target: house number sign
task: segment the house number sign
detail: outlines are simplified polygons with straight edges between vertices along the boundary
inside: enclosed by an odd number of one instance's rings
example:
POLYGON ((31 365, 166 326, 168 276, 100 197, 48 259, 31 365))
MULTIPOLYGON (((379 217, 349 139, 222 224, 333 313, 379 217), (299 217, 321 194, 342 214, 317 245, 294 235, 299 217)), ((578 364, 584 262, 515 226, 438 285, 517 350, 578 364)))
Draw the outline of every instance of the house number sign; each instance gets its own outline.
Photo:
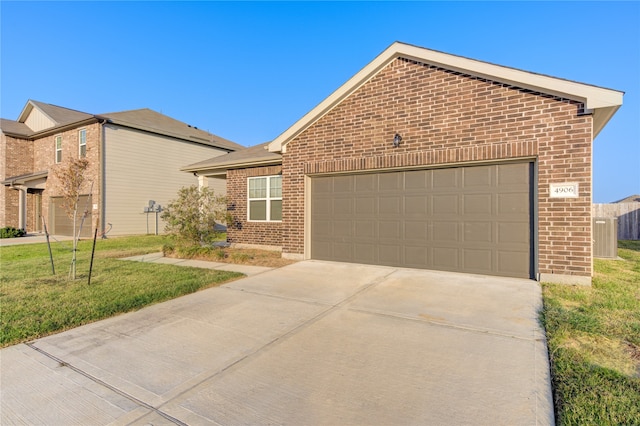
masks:
POLYGON ((550 198, 577 198, 579 194, 579 190, 578 183, 550 183, 550 198))

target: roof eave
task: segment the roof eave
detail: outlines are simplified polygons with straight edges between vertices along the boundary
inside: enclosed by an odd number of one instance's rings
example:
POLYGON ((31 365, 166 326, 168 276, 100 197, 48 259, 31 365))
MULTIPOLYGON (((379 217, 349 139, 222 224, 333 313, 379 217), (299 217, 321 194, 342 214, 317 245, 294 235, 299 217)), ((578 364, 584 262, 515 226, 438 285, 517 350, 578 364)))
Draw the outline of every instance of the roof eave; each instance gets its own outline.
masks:
POLYGON ((28 135, 27 139, 33 140, 42 137, 79 127, 84 125, 91 124, 100 120, 97 116, 92 116, 92 117, 79 121, 58 126, 46 129, 39 132, 35 132, 29 135, 28 135))
POLYGON ((361 70, 269 144, 269 152, 286 152, 286 144, 322 117, 352 93, 368 81, 395 59, 404 58, 421 62, 458 72, 551 95, 583 102, 586 108, 593 111, 595 115, 603 117, 594 128, 594 136, 601 130, 615 112, 622 104, 623 92, 585 84, 498 65, 396 42, 379 55, 361 70), (600 113, 601 108, 605 113, 600 113))
POLYGON ((221 164, 211 167, 206 166, 196 167, 189 166, 179 169, 185 172, 197 173, 200 175, 206 176, 218 174, 225 173, 229 170, 236 169, 258 167, 272 165, 282 165, 282 159, 267 159, 265 160, 246 161, 235 163, 221 164))

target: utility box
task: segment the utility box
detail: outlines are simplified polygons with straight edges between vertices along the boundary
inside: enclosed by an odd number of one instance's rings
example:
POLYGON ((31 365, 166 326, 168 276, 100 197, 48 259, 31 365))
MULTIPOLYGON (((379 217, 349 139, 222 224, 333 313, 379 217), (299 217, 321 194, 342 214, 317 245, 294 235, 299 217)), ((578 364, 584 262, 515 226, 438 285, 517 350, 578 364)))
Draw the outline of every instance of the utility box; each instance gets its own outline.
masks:
POLYGON ((609 218, 593 218, 593 257, 600 258, 613 259, 617 258, 617 251, 618 239, 617 241, 618 222, 617 218, 607 217, 609 218))

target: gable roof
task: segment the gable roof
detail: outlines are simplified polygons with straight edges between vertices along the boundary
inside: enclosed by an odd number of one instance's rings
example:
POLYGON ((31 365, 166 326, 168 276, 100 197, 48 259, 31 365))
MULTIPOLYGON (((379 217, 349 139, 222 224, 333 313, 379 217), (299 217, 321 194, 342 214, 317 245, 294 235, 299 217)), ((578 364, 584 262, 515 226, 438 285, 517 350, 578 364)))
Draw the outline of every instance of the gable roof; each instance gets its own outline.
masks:
POLYGON ((33 100, 29 100, 21 112, 17 121, 1 119, 0 124, 0 130, 7 135, 30 139, 57 132, 67 127, 78 126, 93 122, 105 120, 114 124, 206 145, 229 151, 233 151, 246 148, 241 145, 197 128, 147 108, 135 110, 95 115, 33 100), (34 109, 36 109, 50 120, 54 125, 36 132, 24 123, 34 109))
POLYGON ((334 108, 393 61, 399 58, 403 58, 486 79, 534 91, 583 102, 587 111, 593 113, 593 133, 594 139, 622 104, 623 92, 558 78, 493 64, 398 42, 395 42, 350 79, 270 143, 269 150, 273 152, 286 152, 286 144, 334 108))
POLYGON ((111 123, 150 132, 174 137, 199 143, 215 146, 229 151, 233 151, 246 148, 236 143, 212 134, 160 113, 147 108, 134 110, 101 114, 98 117, 107 119, 111 123))
POLYGON ((268 151, 267 149, 269 142, 261 144, 219 156, 211 158, 207 160, 189 165, 181 168, 182 171, 191 172, 196 172, 208 174, 224 174, 228 169, 245 167, 250 166, 257 166, 281 164, 282 160, 281 154, 268 151))
POLYGON ((36 108, 55 123, 56 123, 56 127, 66 125, 93 118, 94 115, 83 112, 42 102, 31 100, 29 100, 23 109, 18 119, 18 122, 24 123, 32 110, 36 108))

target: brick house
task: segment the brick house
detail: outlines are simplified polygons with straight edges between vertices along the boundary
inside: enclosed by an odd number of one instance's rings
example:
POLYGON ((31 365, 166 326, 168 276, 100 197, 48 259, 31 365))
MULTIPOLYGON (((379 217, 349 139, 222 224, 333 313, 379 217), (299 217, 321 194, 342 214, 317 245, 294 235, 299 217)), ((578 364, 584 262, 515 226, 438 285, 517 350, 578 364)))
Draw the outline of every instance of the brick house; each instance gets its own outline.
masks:
MULTIPOLYGON (((29 100, 16 121, 1 119, 0 127, 0 227, 11 226, 34 232, 43 231, 43 217, 51 234, 71 235, 73 226, 62 205, 60 194, 60 184, 55 173, 56 169, 63 167, 73 158, 85 157, 90 165, 85 176, 87 183, 80 201, 80 210, 88 212, 83 229, 83 236, 89 236, 98 218, 101 232, 107 231, 109 235, 141 234, 156 232, 156 214, 143 213, 150 199, 163 206, 175 198, 180 187, 193 184, 193 179, 179 171, 181 165, 203 158, 225 154, 244 147, 151 110, 146 109, 95 115, 36 101, 29 100)), ((213 180, 214 190, 225 192, 225 184, 213 180)), ((159 220, 158 227, 162 231, 165 225, 159 220)), ((203 177, 199 184, 208 184, 207 179, 203 177)))
POLYGON ((235 219, 228 230, 228 241, 235 244, 258 245, 281 249, 286 258, 317 259, 519 277, 548 281, 589 284, 592 276, 592 141, 622 104, 622 92, 510 68, 396 42, 272 142, 186 166, 183 170, 205 176, 226 178, 229 209, 235 219))

